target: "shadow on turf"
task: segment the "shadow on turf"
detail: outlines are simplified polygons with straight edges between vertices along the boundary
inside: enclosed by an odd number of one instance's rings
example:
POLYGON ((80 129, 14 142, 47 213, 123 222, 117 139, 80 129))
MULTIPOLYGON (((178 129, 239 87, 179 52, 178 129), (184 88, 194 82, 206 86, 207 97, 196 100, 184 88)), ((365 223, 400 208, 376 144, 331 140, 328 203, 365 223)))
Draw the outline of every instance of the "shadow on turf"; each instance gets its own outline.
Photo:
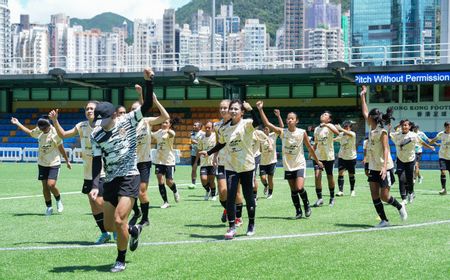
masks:
POLYGON ((94 245, 94 242, 82 241, 50 241, 46 242, 27 242, 15 243, 15 245, 21 245, 25 244, 34 243, 52 245, 77 245, 86 246, 90 246, 94 245))
POLYGON ((373 228, 374 226, 375 225, 361 224, 343 224, 339 223, 334 225, 339 227, 356 228, 361 228, 363 229, 368 228, 373 228))
POLYGON ((107 265, 90 266, 88 265, 84 266, 80 265, 81 266, 69 266, 59 267, 55 267, 51 270, 48 272, 57 273, 72 273, 80 271, 88 272, 93 271, 105 272, 109 272, 111 268, 111 263, 107 265))
POLYGON ((225 228, 223 224, 214 224, 216 225, 212 224, 213 225, 209 224, 188 224, 184 226, 187 227, 193 227, 210 228, 225 228))
POLYGON ((223 234, 219 235, 208 235, 194 234, 190 234, 190 237, 195 238, 209 239, 216 240, 223 240, 224 238, 223 234))
POLYGON ((266 219, 281 220, 292 220, 296 218, 292 217, 280 217, 268 216, 264 216, 262 217, 258 217, 258 219, 266 219))
POLYGON ((12 215, 16 217, 31 216, 45 216, 45 214, 43 213, 15 213, 12 215))

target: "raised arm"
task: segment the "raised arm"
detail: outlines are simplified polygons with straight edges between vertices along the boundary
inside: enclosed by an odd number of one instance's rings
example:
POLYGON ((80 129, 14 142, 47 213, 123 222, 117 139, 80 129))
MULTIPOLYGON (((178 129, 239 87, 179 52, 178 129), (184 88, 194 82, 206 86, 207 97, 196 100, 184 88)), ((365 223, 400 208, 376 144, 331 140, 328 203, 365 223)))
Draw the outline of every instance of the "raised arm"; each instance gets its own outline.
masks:
POLYGON ((146 87, 146 92, 144 97, 144 101, 141 107, 141 111, 143 115, 147 113, 151 108, 153 105, 153 85, 154 73, 151 68, 146 68, 144 71, 144 76, 146 87))
POLYGON ((248 102, 244 101, 243 104, 244 107, 246 111, 250 112, 253 120, 253 127, 255 128, 261 124, 261 123, 255 111, 252 107, 248 102))
POLYGON ((262 121, 265 126, 269 128, 273 131, 278 134, 281 134, 282 132, 282 128, 274 126, 272 123, 270 123, 267 117, 264 112, 263 107, 263 101, 257 101, 256 106, 260 114, 262 121))
POLYGON ((76 136, 78 134, 78 130, 75 127, 67 131, 64 130, 60 124, 58 120, 58 115, 59 109, 57 109, 49 112, 49 117, 53 122, 53 124, 59 137, 62 138, 68 138, 76 136))
POLYGON ((139 84, 135 84, 135 89, 138 94, 138 102, 142 105, 144 101, 143 95, 142 88, 139 84))
POLYGON ((351 137, 354 137, 355 136, 355 132, 354 134, 351 130, 349 131, 344 129, 338 124, 336 125, 335 126, 335 127, 338 131, 343 133, 351 137))
POLYGON ((11 119, 11 123, 15 125, 21 130, 31 136, 31 130, 26 127, 20 123, 20 121, 16 118, 12 117, 11 119))
POLYGON ((279 123, 279 127, 282 128, 284 128, 284 124, 282 119, 281 114, 279 109, 274 109, 274 113, 277 118, 279 123))
POLYGON ((417 137, 418 140, 421 145, 433 151, 435 151, 435 147, 432 146, 424 141, 419 137, 417 137))
POLYGON ((339 135, 339 131, 333 124, 329 123, 325 123, 321 124, 321 126, 325 126, 326 127, 336 135, 339 135))
MULTIPOLYGON (((166 120, 170 118, 169 114, 159 101, 155 93, 152 93, 153 104, 157 107, 160 112, 160 116, 156 117, 150 117, 149 116, 148 121, 150 125, 157 125, 162 123, 166 120)), ((139 100, 140 104, 143 104, 143 100, 142 87, 136 83, 135 88, 136 91, 139 95, 139 100)))
POLYGON ((363 116, 367 122, 368 116, 368 109, 366 101, 366 93, 367 89, 365 85, 363 85, 360 94, 361 104, 362 108, 362 112, 363 116))

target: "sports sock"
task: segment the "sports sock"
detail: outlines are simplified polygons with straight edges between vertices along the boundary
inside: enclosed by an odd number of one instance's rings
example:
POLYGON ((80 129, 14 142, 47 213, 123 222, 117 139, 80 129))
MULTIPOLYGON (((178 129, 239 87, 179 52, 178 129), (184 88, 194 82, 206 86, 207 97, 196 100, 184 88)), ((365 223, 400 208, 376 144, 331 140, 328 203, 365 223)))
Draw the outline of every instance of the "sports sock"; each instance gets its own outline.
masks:
POLYGON ((330 198, 334 198, 335 195, 334 190, 335 189, 330 189, 330 198))
POLYGON ((268 192, 269 195, 272 195, 273 193, 273 189, 269 189, 268 192))
POLYGON ((46 206, 48 207, 52 207, 52 200, 48 200, 50 201, 45 201, 46 206))
POLYGON ((255 199, 257 199, 257 191, 253 191, 254 200, 255 199))
POLYGON ((350 186, 350 190, 353 191, 354 191, 355 185, 355 176, 349 176, 350 186))
POLYGON ((397 210, 400 210, 403 206, 392 196, 391 196, 388 201, 388 205, 389 204, 397 208, 397 210))
POLYGON ((300 211, 300 200, 298 194, 299 192, 297 190, 293 191, 291 189, 291 198, 294 206, 297 212, 300 211))
POLYGON ((216 194, 216 189, 214 188, 213 190, 211 187, 211 197, 214 197, 216 194))
POLYGON ((338 179, 338 187, 340 192, 343 192, 344 182, 344 176, 340 176, 339 174, 338 179))
POLYGON ((196 179, 192 179, 191 181, 194 186, 196 183, 196 179))
POLYGON ((175 183, 172 183, 174 184, 170 187, 169 187, 172 191, 173 193, 177 193, 177 188, 175 183))
POLYGON ((61 197, 61 195, 57 195, 59 196, 54 196, 56 201, 60 201, 61 197))
POLYGON ((104 223, 103 221, 104 217, 103 213, 98 213, 100 214, 93 214, 93 216, 95 220, 97 225, 101 231, 103 233, 107 232, 104 227, 104 223))
POLYGON ((133 204, 133 209, 134 215, 136 215, 140 213, 138 205, 138 199, 136 199, 134 205, 133 204))
POLYGON ((322 190, 317 188, 316 189, 317 198, 319 199, 322 199, 322 190))
POLYGON ((376 211, 378 214, 381 220, 388 221, 388 220, 385 213, 383 204, 380 198, 373 200, 374 208, 375 206, 376 211))
POLYGON ((241 218, 242 216, 242 212, 243 204, 241 203, 237 204, 236 205, 236 218, 241 218))
POLYGON ((125 259, 127 250, 123 250, 123 251, 118 250, 118 255, 116 259, 116 261, 118 261, 124 263, 125 263, 125 259))
POLYGON ((158 185, 160 194, 164 202, 168 202, 167 197, 166 188, 165 190, 165 186, 164 184, 160 184, 158 185))
POLYGON ((207 184, 203 185, 203 187, 206 191, 207 192, 211 191, 210 185, 208 182, 207 184))
POLYGON ((441 175, 440 179, 441 181, 441 185, 444 190, 446 187, 446 175, 441 175))
POLYGON ((143 221, 147 221, 149 220, 148 216, 149 212, 149 202, 145 203, 141 203, 142 219, 143 221))
POLYGON ((252 207, 247 204, 246 206, 249 219, 249 223, 250 225, 254 225, 255 221, 255 207, 252 207))
POLYGON ((222 208, 226 209, 226 205, 227 201, 226 200, 224 201, 220 201, 220 204, 224 207, 222 208))
POLYGON ((302 200, 304 205, 307 206, 309 206, 309 202, 307 192, 305 188, 304 188, 298 192, 302 200))

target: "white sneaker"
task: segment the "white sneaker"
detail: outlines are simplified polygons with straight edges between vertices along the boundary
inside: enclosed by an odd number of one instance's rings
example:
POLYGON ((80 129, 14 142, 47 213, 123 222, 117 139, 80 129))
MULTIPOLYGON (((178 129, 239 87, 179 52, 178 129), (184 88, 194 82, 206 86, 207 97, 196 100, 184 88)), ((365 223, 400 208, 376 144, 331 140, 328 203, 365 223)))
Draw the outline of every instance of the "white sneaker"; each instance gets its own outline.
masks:
POLYGON ((337 192, 336 196, 344 196, 344 193, 342 191, 338 191, 340 192, 337 192))
POLYGON ((389 222, 384 220, 380 220, 382 221, 377 225, 374 227, 378 228, 382 228, 390 226, 389 222))
POLYGON ((57 212, 59 213, 63 212, 64 208, 63 203, 62 205, 62 201, 61 198, 58 202, 57 200, 57 212))
POLYGON ((206 201, 210 199, 209 198, 211 193, 210 191, 207 191, 204 196, 204 200, 206 201))
POLYGON ((408 201, 410 204, 414 202, 415 197, 415 193, 414 192, 408 195, 408 201))
POLYGON ((126 267, 126 264, 119 261, 116 261, 116 262, 113 266, 110 271, 113 273, 124 271, 126 267))
POLYGON ((216 201, 217 200, 217 196, 213 196, 211 199, 212 201, 216 201))
POLYGON ((224 236, 226 240, 230 240, 233 239, 236 234, 236 229, 234 228, 229 228, 224 236))
POLYGON ((323 199, 321 199, 323 198, 319 199, 314 203, 313 207, 319 207, 323 205, 323 199))
POLYGON ((53 212, 53 208, 51 207, 47 207, 45 213, 46 216, 51 216, 53 212))
POLYGON ((165 209, 170 207, 170 204, 168 202, 164 202, 164 204, 159 208, 165 209))
POLYGON ((400 216, 402 221, 408 220, 407 219, 408 215, 407 214, 406 207, 404 204, 403 206, 399 211, 400 216))
POLYGON ((175 194, 174 192, 174 198, 176 203, 178 203, 180 200, 180 195, 178 190, 175 194))
POLYGON ((355 191, 353 191, 355 190, 351 191, 351 197, 355 197, 356 195, 355 191))
POLYGON ((272 194, 271 194, 267 196, 267 199, 272 199, 272 194))
POLYGON ((407 199, 403 199, 401 203, 403 205, 407 205, 408 203, 407 199))
POLYGON ((418 179, 419 184, 422 184, 423 182, 423 176, 419 176, 419 181, 418 179))

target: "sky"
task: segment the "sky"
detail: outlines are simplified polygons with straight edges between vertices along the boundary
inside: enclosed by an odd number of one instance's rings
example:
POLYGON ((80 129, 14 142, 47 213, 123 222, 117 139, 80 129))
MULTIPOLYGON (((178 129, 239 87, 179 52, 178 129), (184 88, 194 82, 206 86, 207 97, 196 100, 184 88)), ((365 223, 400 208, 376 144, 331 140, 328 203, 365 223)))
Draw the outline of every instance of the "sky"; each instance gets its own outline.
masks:
POLYGON ((50 15, 58 13, 63 13, 69 16, 83 19, 87 19, 104 12, 113 12, 124 16, 132 21, 137 18, 142 19, 151 18, 158 19, 162 18, 164 9, 171 8, 178 8, 191 1, 189 0, 9 0, 9 7, 11 11, 11 23, 18 23, 20 18, 20 14, 30 14, 30 23, 36 23, 45 24, 50 22, 50 15))

